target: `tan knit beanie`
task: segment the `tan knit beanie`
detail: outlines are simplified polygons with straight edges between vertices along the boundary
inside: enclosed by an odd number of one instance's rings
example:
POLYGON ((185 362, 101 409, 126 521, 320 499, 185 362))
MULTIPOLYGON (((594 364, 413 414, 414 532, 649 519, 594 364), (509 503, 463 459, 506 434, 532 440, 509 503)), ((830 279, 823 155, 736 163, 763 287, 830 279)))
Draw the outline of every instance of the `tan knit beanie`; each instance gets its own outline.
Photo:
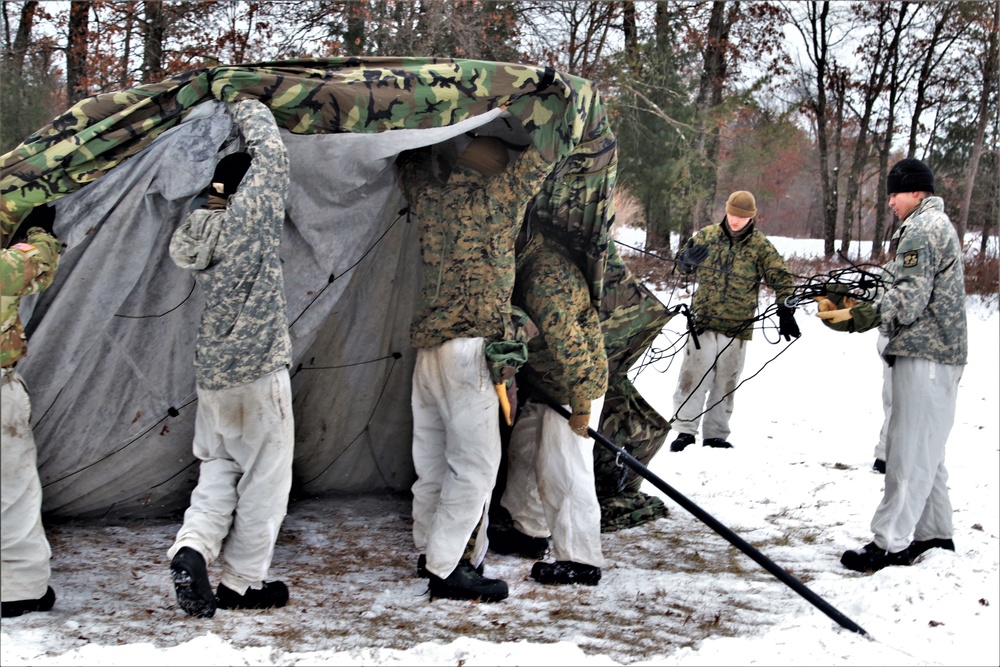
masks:
POLYGON ((726 213, 735 217, 744 218, 751 218, 755 217, 757 212, 754 195, 747 191, 736 191, 731 194, 728 199, 726 205, 726 213))

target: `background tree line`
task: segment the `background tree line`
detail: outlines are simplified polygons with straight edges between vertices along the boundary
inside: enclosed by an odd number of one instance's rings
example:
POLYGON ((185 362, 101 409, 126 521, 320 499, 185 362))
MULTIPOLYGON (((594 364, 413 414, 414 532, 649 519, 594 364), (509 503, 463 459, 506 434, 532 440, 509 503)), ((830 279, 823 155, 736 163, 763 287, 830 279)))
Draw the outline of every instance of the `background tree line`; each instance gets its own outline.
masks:
POLYGON ((939 190, 959 232, 981 231, 978 251, 984 256, 1000 215, 998 35, 1000 0, 957 2, 716 2, 617 0, 298 0, 294 1, 122 0, 30 1, 2 3, 3 52, 0 75, 0 152, 6 152, 67 107, 86 96, 125 88, 196 68, 279 59, 359 55, 457 57, 549 65, 596 82, 608 106, 619 143, 619 191, 647 232, 647 248, 669 251, 672 232, 683 240, 701 226, 718 220, 725 197, 732 189, 749 189, 757 195, 762 227, 770 234, 823 239, 827 258, 838 251, 858 257, 851 241, 877 239, 872 256, 882 252, 896 222, 887 207, 884 178, 890 164, 905 156, 922 158, 935 168, 939 190))

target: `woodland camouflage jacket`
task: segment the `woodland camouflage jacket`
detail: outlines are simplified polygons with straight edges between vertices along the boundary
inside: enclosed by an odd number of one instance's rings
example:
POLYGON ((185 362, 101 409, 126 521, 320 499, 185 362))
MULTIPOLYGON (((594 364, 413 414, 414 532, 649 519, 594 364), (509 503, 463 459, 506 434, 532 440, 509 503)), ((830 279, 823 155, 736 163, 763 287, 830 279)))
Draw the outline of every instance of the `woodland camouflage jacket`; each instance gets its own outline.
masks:
POLYGON ((523 220, 526 206, 539 189, 552 167, 534 147, 529 147, 503 172, 489 179, 470 169, 458 166, 445 184, 434 177, 425 162, 406 159, 401 167, 400 183, 419 228, 424 282, 420 301, 411 326, 411 344, 418 348, 435 346, 451 339, 481 337, 488 341, 513 340, 518 338, 515 326, 516 317, 510 307, 515 278, 515 241, 523 220))
POLYGON ((589 412, 589 402, 606 394, 608 383, 608 366, 603 334, 596 309, 591 304, 586 280, 582 272, 568 256, 565 248, 559 244, 536 236, 519 259, 515 303, 525 310, 539 329, 540 335, 528 342, 528 362, 518 375, 524 375, 528 383, 562 405, 569 404, 574 412, 589 412))
POLYGON ((27 343, 18 309, 20 299, 24 296, 44 290, 52 283, 57 269, 61 244, 52 236, 37 228, 28 229, 27 240, 3 250, 0 265, 0 330, 0 367, 8 367, 27 354, 27 343))
POLYGON ((282 270, 278 253, 285 214, 285 204, 289 181, 289 165, 286 150, 270 110, 259 101, 247 100, 232 104, 230 111, 246 142, 252 158, 251 166, 224 210, 200 209, 192 212, 173 236, 170 246, 171 256, 180 267, 191 269, 205 294, 206 303, 199 328, 195 360, 197 383, 202 388, 215 390, 247 384, 292 362, 282 270))
POLYGON ((893 237, 893 244, 897 249, 894 259, 885 266, 892 277, 892 286, 883 294, 878 308, 883 333, 890 338, 883 355, 887 357, 902 356, 925 358, 942 364, 963 365, 967 362, 968 349, 962 250, 956 231, 943 209, 943 200, 939 197, 927 197, 903 222, 893 237))
POLYGON ((756 314, 760 286, 764 284, 774 289, 779 303, 792 293, 793 281, 784 260, 763 233, 751 227, 741 240, 733 241, 723 222, 701 229, 693 238, 693 243, 706 246, 709 254, 697 268, 698 286, 691 302, 699 329, 713 331, 744 340, 751 340, 753 331, 753 319, 756 314))

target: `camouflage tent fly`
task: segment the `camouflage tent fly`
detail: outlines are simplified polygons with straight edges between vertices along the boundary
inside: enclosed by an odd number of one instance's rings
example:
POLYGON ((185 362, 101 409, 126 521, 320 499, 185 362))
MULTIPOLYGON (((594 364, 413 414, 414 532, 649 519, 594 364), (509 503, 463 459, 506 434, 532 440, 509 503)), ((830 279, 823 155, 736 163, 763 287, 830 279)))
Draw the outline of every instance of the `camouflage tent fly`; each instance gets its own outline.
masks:
MULTIPOLYGON (((292 182, 281 250, 293 347, 292 381, 296 424, 295 485, 304 494, 408 488, 411 483, 409 381, 413 358, 407 333, 420 282, 419 243, 396 185, 395 157, 405 149, 460 141, 470 132, 499 136, 515 147, 531 142, 556 163, 530 213, 578 253, 604 322, 614 372, 602 428, 608 436, 638 452, 656 450, 666 436, 666 423, 635 391, 624 374, 669 317, 662 305, 629 274, 609 239, 617 153, 600 96, 588 81, 543 68, 465 60, 372 58, 266 63, 199 70, 148 85, 85 99, 30 137, 0 161, 0 226, 5 240, 32 207, 51 201, 57 208, 56 232, 67 245, 54 286, 21 304, 31 350, 18 366, 30 386, 46 513, 52 517, 113 518, 160 516, 185 508, 199 469, 190 452, 196 400, 192 363, 202 295, 189 274, 172 265, 166 243, 223 155, 238 148, 222 103, 250 97, 264 101, 277 120, 291 158, 292 182)), ((610 466, 604 486, 613 493, 629 482, 610 466)))

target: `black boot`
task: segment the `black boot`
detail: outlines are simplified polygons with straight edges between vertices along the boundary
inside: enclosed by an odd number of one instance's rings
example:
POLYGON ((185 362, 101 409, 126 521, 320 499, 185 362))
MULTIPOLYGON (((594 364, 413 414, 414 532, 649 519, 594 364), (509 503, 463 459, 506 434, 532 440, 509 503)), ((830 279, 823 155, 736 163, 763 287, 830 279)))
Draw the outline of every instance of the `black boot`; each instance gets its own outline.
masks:
POLYGON ((909 566, 912 559, 907 548, 899 552, 891 553, 876 546, 874 541, 858 549, 847 551, 841 556, 841 562, 846 568, 860 572, 874 572, 882 569, 887 566, 898 565, 909 566))
POLYGON ((287 587, 281 580, 271 582, 264 582, 261 589, 248 588, 245 593, 241 595, 229 588, 224 584, 220 583, 216 594, 217 606, 222 609, 264 609, 285 607, 289 598, 289 592, 287 587))
POLYGON ((675 452, 683 451, 686 447, 694 443, 695 439, 694 435, 686 433, 681 433, 671 444, 670 451, 675 452))
POLYGON ((216 602, 207 573, 207 568, 204 557, 197 551, 188 547, 182 547, 172 559, 170 569, 179 605, 189 615, 199 618, 213 618, 216 608, 216 602))
POLYGON ((477 572, 468 561, 462 560, 448 577, 442 579, 428 571, 430 595, 431 599, 440 598, 479 600, 485 602, 493 602, 500 601, 508 597, 508 587, 505 581, 487 578, 477 572))
POLYGON ((703 446, 715 448, 731 448, 734 446, 723 438, 708 438, 703 440, 703 446))
POLYGON ((32 612, 46 612, 51 610, 54 605, 56 595, 50 585, 43 596, 37 599, 10 601, 0 603, 0 615, 4 618, 15 617, 32 612))
POLYGON ((873 470, 881 474, 886 474, 886 464, 885 460, 881 459, 875 459, 873 466, 873 470))
POLYGON ((914 541, 909 544, 908 551, 911 559, 914 559, 928 550, 935 548, 939 548, 948 550, 955 551, 955 546, 952 539, 946 539, 934 538, 934 539, 919 541, 914 541))
MULTIPOLYGON (((426 555, 421 553, 418 557, 417 564, 416 573, 419 578, 429 578, 429 572, 426 568, 426 555)), ((482 575, 484 572, 484 562, 481 562, 475 569, 478 574, 482 575)))
POLYGON ((593 586, 598 584, 601 578, 601 569, 595 566, 569 561, 557 561, 553 563, 537 562, 532 568, 531 577, 543 584, 581 584, 593 586))
POLYGON ((528 536, 511 525, 505 528, 490 526, 487 530, 490 549, 497 553, 519 555, 525 558, 536 560, 544 558, 549 546, 549 538, 528 536))

